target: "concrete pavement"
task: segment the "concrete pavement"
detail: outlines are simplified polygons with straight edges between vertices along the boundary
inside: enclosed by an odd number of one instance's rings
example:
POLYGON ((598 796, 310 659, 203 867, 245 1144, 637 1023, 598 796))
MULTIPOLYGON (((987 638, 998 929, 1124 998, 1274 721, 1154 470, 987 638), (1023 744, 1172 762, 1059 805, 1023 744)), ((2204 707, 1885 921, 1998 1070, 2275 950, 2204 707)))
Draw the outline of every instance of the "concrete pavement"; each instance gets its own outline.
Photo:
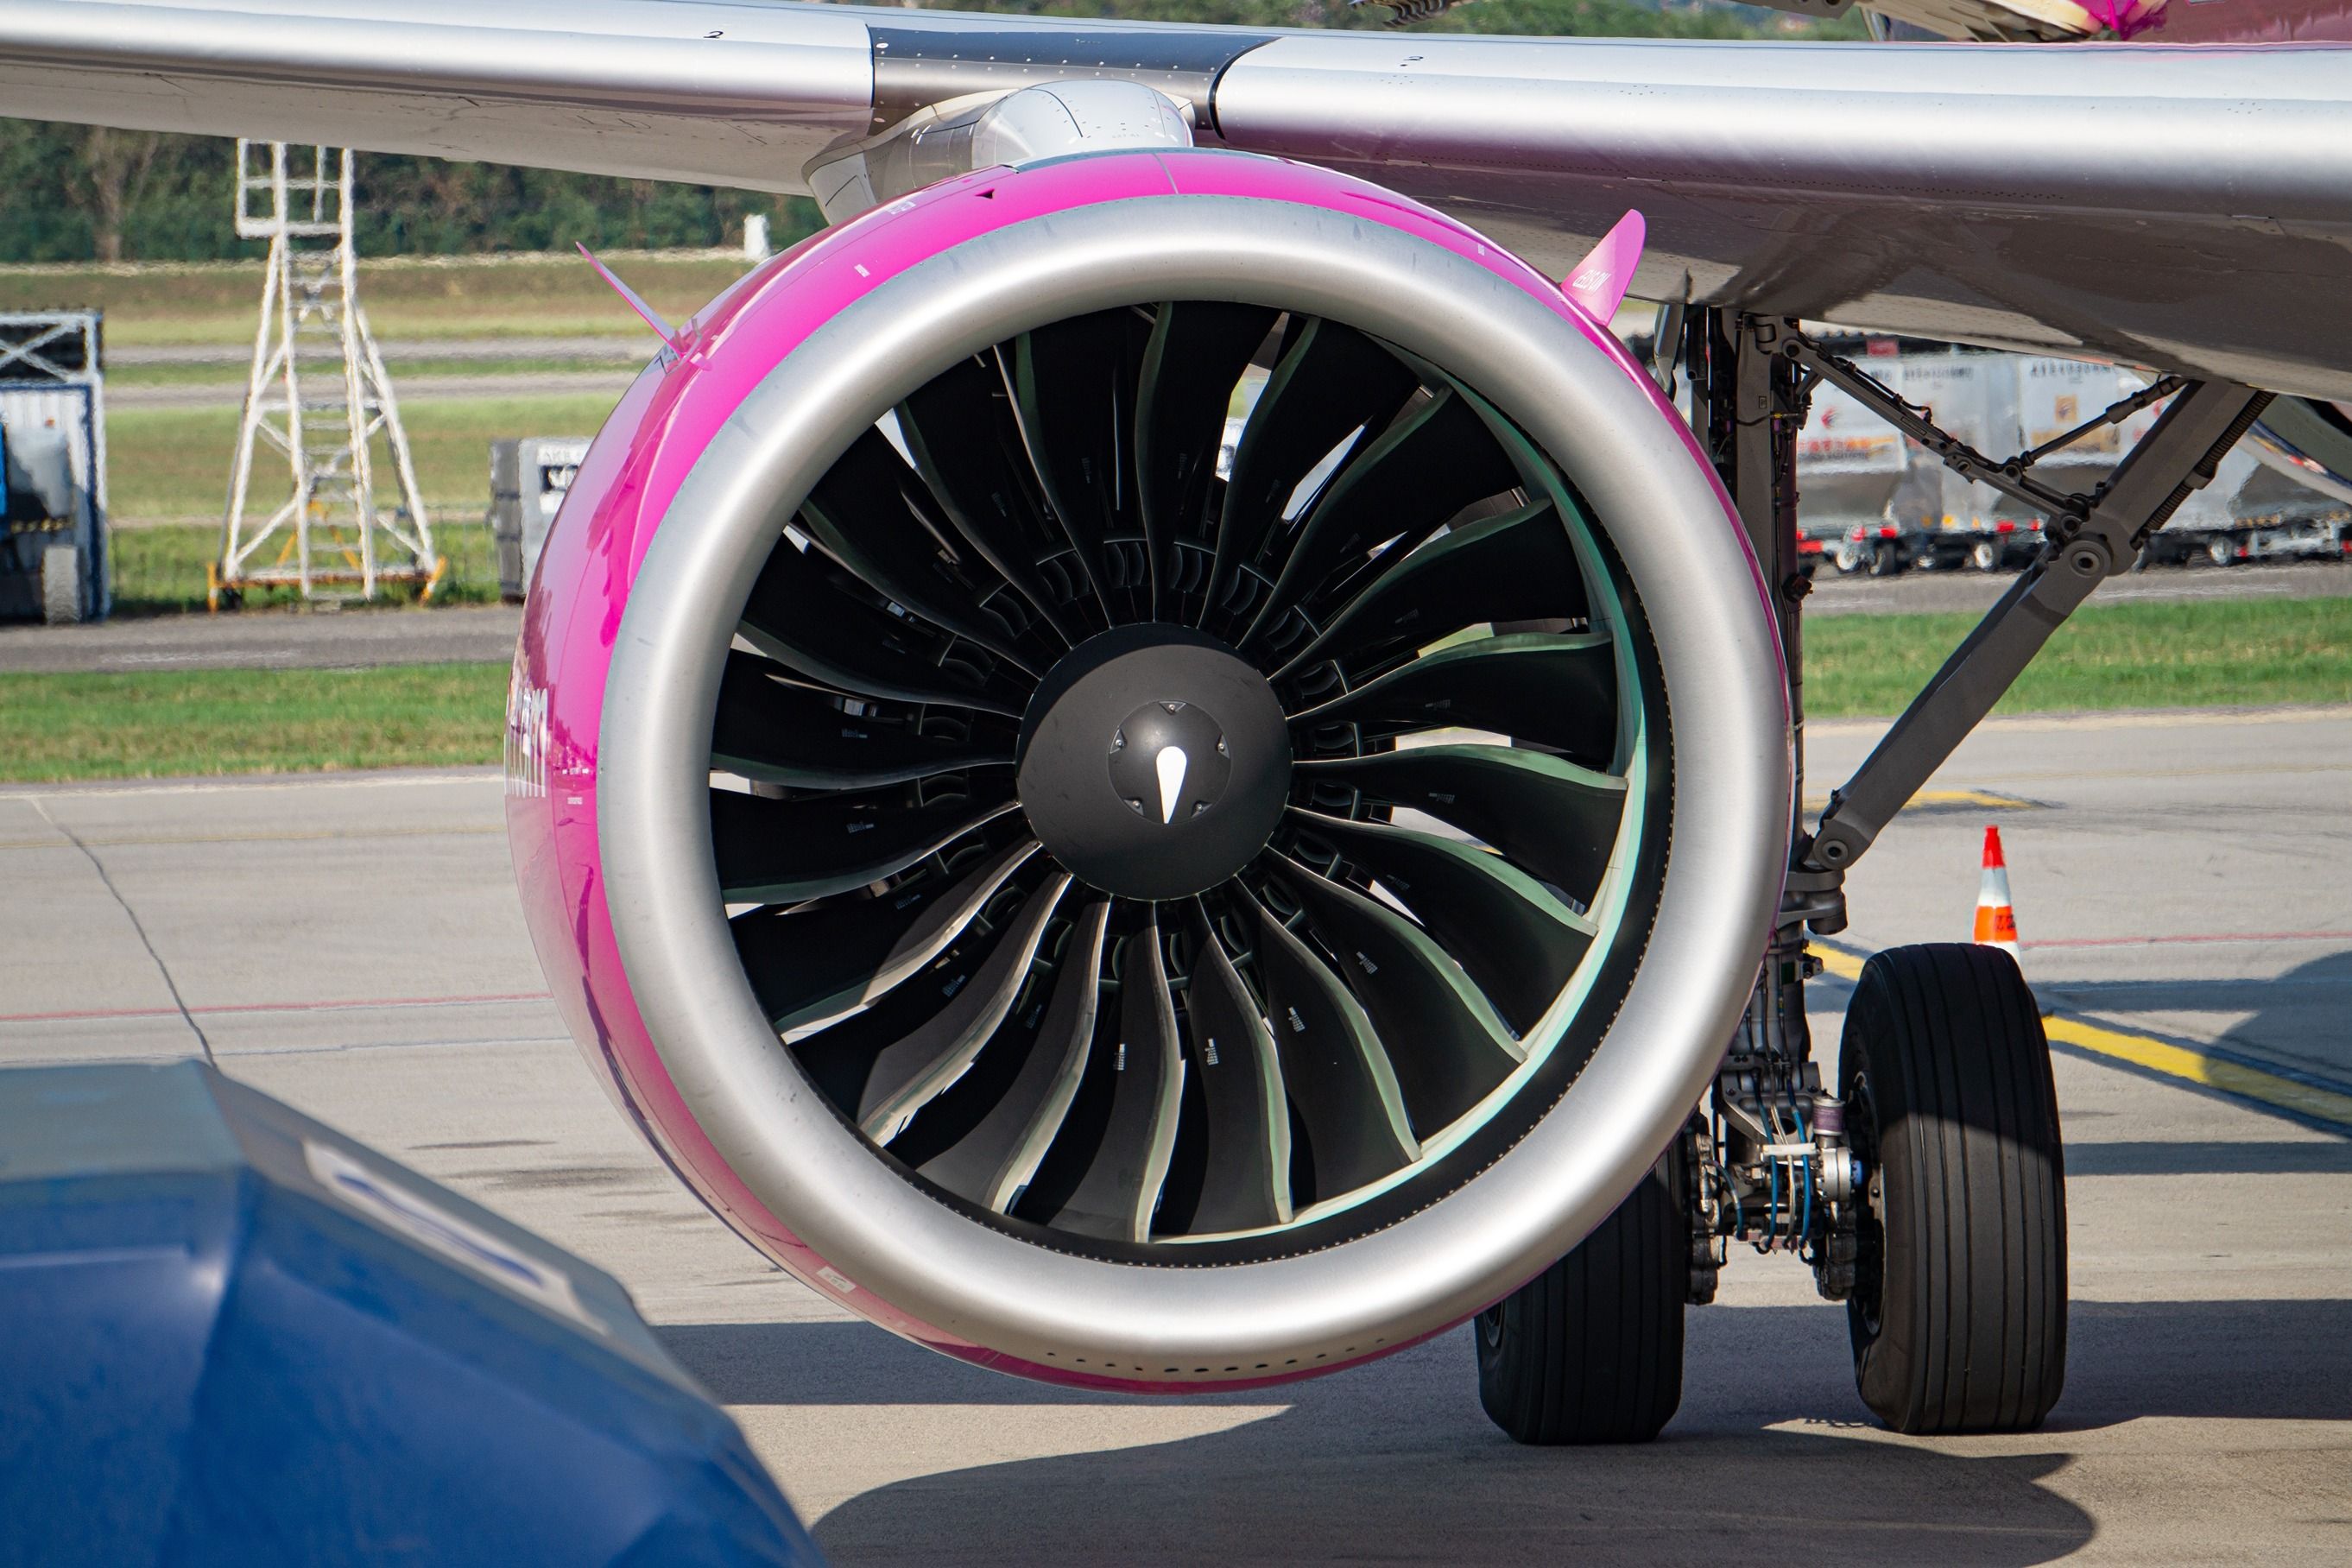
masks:
POLYGON ((511 660, 521 623, 520 606, 481 605, 302 612, 256 612, 122 618, 100 624, 52 627, 33 624, 0 624, 0 673, 215 668, 349 668, 402 664, 511 660))
MULTIPOLYGON (((1478 1412, 1466 1332, 1313 1384, 1168 1404, 1046 1389, 962 1367, 841 1318, 765 1265, 685 1195, 590 1081, 545 998, 509 884, 496 777, 466 773, 0 792, 0 1061, 213 1052, 227 1071, 366 1140, 621 1275, 677 1352, 732 1410, 837 1563, 1100 1562, 1738 1562, 1789 1555, 1969 1563, 2310 1562, 2352 1556, 2352 1145, 2340 1134, 2074 1052, 2056 1063, 2069 1144, 2074 1305, 2069 1385, 2047 1430, 2023 1436, 1912 1440, 1876 1430, 1852 1391, 1843 1318, 1785 1260, 1736 1258, 1717 1306, 1693 1310, 1683 1411, 1657 1446, 1632 1451, 1523 1451, 1499 1437, 1478 1412)), ((2126 1027, 2351 1078, 2352 713, 2007 721, 1980 731, 1933 787, 2000 796, 2030 974, 2051 1003, 2126 1027)), ((1966 934, 1987 807, 1949 800, 1895 826, 1854 875, 1853 938, 1864 946, 1966 934)), ((1867 749, 1874 727, 1837 724, 1812 737, 1817 784, 1867 749)), ((1827 983, 1814 1025, 1831 1059, 1843 987, 1827 983)))

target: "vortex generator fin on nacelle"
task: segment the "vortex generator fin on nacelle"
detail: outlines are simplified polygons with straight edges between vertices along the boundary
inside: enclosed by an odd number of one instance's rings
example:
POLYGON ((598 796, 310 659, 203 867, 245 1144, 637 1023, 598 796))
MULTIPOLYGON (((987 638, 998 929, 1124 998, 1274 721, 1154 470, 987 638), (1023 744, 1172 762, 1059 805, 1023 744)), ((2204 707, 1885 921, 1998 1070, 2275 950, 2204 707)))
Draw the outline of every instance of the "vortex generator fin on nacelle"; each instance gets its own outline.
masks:
POLYGON ((829 233, 758 270, 698 316, 624 399, 576 479, 530 594, 509 719, 509 822, 532 932, 571 1026, 618 1101, 718 1215, 818 1291, 915 1340, 1006 1371, 1133 1389, 1274 1381, 1348 1364, 1444 1330, 1538 1272, 1601 1221, 1669 1142, 1730 1037, 1777 900, 1790 784, 1779 654, 1744 538, 1684 427, 1605 332, 1546 280, 1454 223, 1354 180, 1257 157, 1184 152, 1098 154, 955 178, 829 233))

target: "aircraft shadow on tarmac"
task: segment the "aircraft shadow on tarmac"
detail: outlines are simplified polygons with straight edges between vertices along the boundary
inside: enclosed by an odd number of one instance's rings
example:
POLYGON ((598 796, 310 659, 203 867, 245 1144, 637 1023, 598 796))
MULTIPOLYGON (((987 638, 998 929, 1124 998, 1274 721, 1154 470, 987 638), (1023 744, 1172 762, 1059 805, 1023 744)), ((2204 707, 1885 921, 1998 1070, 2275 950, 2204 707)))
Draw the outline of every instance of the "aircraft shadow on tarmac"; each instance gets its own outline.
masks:
MULTIPOLYGON (((2071 1310, 2068 1388, 2042 1435, 1917 1445, 1881 1435, 1853 1394, 1843 1313, 1830 1306, 1696 1309, 1689 1315, 1684 1407, 1658 1444, 1633 1449, 1529 1450, 1509 1444, 1479 1412, 1466 1331, 1368 1367, 1298 1385, 1202 1396, 1202 1404, 1268 1413, 1213 1435, 945 1471, 876 1487, 816 1521, 816 1538, 836 1563, 1430 1561, 1452 1563, 1556 1562, 1579 1554, 1614 1563, 1746 1561, 1773 1540, 1811 1555, 1979 1565, 2041 1564, 2089 1543, 2095 1521, 2046 1483, 2102 1430, 2137 1419, 2352 1421, 2352 1300, 2076 1302, 2071 1310)), ((773 1407, 872 1405, 950 1407, 1148 1405, 1156 1402, 1026 1383, 951 1362, 858 1323, 692 1324, 662 1331, 671 1349, 725 1404, 773 1407)), ((2231 1039, 2311 1046, 2319 1002, 2352 982, 2352 954, 2334 953, 2271 981, 2121 982, 2063 987, 2064 1005, 2113 1013, 2191 1009, 2252 1013, 2231 1039)), ((2069 1142, 2069 1173, 2076 1176, 2352 1173, 2352 1140, 2069 1142)))
MULTIPOLYGON (((1534 1450, 1513 1447, 1478 1411, 1466 1331, 1360 1370, 1286 1388, 1203 1396, 1210 1405, 1286 1408, 1209 1436, 948 1471, 880 1487, 848 1500, 816 1523, 817 1539, 836 1563, 1439 1561, 1452 1563, 1557 1561, 1576 1551, 1615 1563, 1738 1560, 1777 1534, 1824 1555, 1976 1564, 2033 1564, 2066 1555, 2095 1534, 2091 1516, 2041 1483, 2070 1462, 2068 1435, 2150 1416, 2352 1421, 2352 1301, 2080 1302, 2072 1310, 2069 1389, 2042 1437, 1957 1440, 1932 1449, 1877 1434, 1852 1390, 1843 1313, 1831 1307, 1719 1308, 1691 1312, 1684 1410, 1655 1446, 1619 1450, 1534 1450)), ((740 1405, 1093 1405, 1140 1402, 1019 1382, 942 1359, 859 1324, 688 1325, 662 1331, 672 1351, 724 1402, 740 1405)))
POLYGON ((2305 1142, 2240 1142, 2165 1141, 2067 1143, 2064 1155, 2068 1178, 2186 1174, 2352 1174, 2352 1142, 2339 1138, 2305 1142))
POLYGON ((2270 978, 2130 979, 2047 984, 2035 987, 2044 1005, 2126 1019, 2132 1028, 2144 1026, 2132 1015, 2176 1013, 2248 1015, 2225 1031, 2217 1043, 2222 1047, 2340 1081, 2352 1082, 2352 1037, 2347 1037, 2341 1023, 2352 1007, 2352 951, 2328 953, 2270 978))

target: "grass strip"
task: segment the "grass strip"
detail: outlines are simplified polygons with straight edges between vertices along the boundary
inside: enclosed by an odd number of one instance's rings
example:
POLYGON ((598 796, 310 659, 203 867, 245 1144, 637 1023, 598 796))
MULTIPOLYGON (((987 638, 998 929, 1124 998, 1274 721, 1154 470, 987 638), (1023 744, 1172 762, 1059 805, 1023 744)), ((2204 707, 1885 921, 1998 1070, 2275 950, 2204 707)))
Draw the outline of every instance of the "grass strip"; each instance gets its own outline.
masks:
MULTIPOLYGON (((507 665, 393 666, 358 670, 230 670, 0 675, 0 780, 20 782, 496 763, 500 758, 507 665)), ((2129 605, 2084 610, 2062 630, 2002 704, 2000 712, 2352 702, 2352 598, 2129 605)), ((1808 710, 1822 718, 1895 712, 1974 621, 1966 614, 1826 617, 1808 628, 1808 710)))
MULTIPOLYGON (((2352 703, 2352 598, 2250 599, 2088 605, 2063 625, 1993 711, 2001 714, 2083 710, 2352 703)), ((1899 711, 1980 617, 1971 613, 1824 616, 1804 626, 1805 703, 1810 718, 1890 716, 1899 711)))
MULTIPOLYGON (((218 557, 221 531, 217 523, 118 529, 110 535, 110 565, 117 616, 204 611, 206 607, 206 565, 218 557)), ((458 521, 437 521, 434 529, 435 550, 448 562, 448 570, 434 593, 435 603, 491 603, 500 595, 494 543, 478 505, 458 521)), ((299 594, 289 589, 249 589, 244 599, 247 612, 298 604, 299 594)), ((412 604, 417 590, 406 584, 388 584, 380 590, 389 605, 412 604)))
POLYGON ((501 662, 326 669, 156 671, 128 673, 0 674, 0 782, 34 782, 495 763, 501 758, 508 665, 501 662))
MULTIPOLYGON (((225 407, 118 409, 108 414, 110 508, 114 517, 129 519, 222 515, 236 441, 239 410, 225 407)), ((474 399, 420 399, 400 405, 420 488, 429 505, 435 497, 488 497, 489 445, 495 439, 517 437, 588 437, 595 434, 615 404, 613 394, 593 393, 474 399)), ((265 518, 291 491, 281 461, 276 473, 256 480, 250 495, 265 518)), ((380 502, 397 502, 394 471, 379 439, 374 467, 380 502)))
MULTIPOLYGON (((110 544, 117 616, 157 616, 205 609, 205 567, 221 555, 221 526, 208 524, 172 524, 155 529, 116 529, 110 544)), ((450 566, 433 593, 435 605, 488 605, 499 596, 499 556, 478 504, 460 521, 433 523, 433 548, 450 566)), ((299 605, 302 595, 290 588, 255 588, 245 595, 246 611, 299 605)), ((414 605, 417 590, 405 583, 386 583, 379 592, 389 605, 414 605)))

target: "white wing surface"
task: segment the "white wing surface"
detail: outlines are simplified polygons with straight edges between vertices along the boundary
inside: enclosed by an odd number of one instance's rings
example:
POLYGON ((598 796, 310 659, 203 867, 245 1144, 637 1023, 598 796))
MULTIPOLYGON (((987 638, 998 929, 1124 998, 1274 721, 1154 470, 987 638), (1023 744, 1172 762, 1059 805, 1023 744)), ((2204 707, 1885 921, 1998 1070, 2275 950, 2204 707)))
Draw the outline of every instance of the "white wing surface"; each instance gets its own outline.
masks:
POLYGON ((2352 397, 2352 50, 2318 45, 2226 48, 1671 42, 1281 31, 1070 21, 743 0, 502 0, 496 5, 435 0, 19 1, 0 8, 0 112, 25 117, 282 139, 800 193, 818 155, 950 98, 1073 77, 1144 80, 1190 109, 1200 140, 1344 168, 1450 210, 1559 274, 1630 206, 1648 217, 1649 247, 1633 291, 2042 352, 2101 356, 2321 396, 2352 397))

